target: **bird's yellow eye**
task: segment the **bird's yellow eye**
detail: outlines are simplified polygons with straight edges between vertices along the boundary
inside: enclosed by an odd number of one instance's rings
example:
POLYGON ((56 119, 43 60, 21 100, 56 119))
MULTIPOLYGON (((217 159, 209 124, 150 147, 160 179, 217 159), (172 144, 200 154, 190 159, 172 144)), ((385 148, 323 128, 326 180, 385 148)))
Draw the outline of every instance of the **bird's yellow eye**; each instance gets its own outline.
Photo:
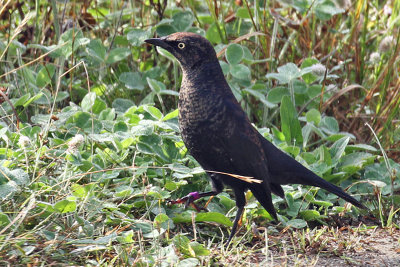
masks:
POLYGON ((185 48, 185 44, 183 43, 178 43, 178 48, 180 49, 184 49, 185 48))

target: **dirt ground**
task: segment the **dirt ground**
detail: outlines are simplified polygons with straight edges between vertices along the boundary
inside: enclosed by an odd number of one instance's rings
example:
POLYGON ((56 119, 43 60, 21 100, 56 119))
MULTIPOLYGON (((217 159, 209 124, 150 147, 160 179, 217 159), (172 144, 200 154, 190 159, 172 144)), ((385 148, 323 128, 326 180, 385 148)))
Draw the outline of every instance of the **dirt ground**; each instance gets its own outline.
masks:
POLYGON ((374 229, 368 229, 357 231, 351 229, 339 230, 328 230, 324 232, 302 233, 295 233, 289 234, 289 238, 286 242, 292 242, 291 248, 286 251, 278 251, 271 249, 270 257, 264 262, 271 266, 369 266, 400 266, 400 231, 397 229, 388 229, 376 228, 374 229))

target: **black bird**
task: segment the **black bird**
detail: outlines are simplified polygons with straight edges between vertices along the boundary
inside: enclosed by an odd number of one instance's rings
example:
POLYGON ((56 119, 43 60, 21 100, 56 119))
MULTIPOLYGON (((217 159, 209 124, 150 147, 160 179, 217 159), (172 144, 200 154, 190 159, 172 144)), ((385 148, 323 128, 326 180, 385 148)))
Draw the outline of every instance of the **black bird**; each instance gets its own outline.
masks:
POLYGON ((223 184, 230 186, 233 190, 235 195, 237 210, 231 233, 227 242, 230 242, 235 233, 245 205, 245 191, 250 190, 263 207, 277 220, 277 215, 272 202, 271 192, 284 199, 284 192, 281 185, 288 184, 300 184, 320 187, 338 196, 360 208, 366 208, 361 203, 338 187, 324 180, 267 141, 251 124, 245 113, 233 94, 224 76, 214 49, 210 42, 206 38, 193 33, 179 32, 164 37, 147 39, 147 43, 164 48, 176 57, 180 64, 183 72, 183 77, 179 95, 179 125, 183 140, 190 153, 206 171, 214 171, 209 174, 212 184, 212 191, 201 193, 194 192, 177 201, 181 204, 184 200, 188 204, 201 197, 217 195, 223 190, 223 184), (220 172, 252 177, 258 179, 259 183, 250 183, 220 172))

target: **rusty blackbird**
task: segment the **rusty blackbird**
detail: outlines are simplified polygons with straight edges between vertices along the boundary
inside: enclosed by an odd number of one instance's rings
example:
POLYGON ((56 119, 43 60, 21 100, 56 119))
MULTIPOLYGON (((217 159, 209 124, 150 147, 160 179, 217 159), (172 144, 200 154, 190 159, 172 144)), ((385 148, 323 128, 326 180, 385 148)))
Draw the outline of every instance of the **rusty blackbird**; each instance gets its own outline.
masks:
POLYGON ((237 210, 232 229, 227 243, 230 242, 235 233, 245 205, 245 191, 250 190, 263 207, 277 220, 277 216, 272 201, 271 192, 284 199, 284 192, 281 185, 288 184, 300 184, 320 187, 338 196, 360 208, 366 208, 359 201, 346 193, 340 188, 324 180, 302 165, 290 156, 280 150, 262 136, 252 125, 231 90, 224 76, 214 49, 210 42, 205 38, 197 34, 185 32, 179 32, 164 37, 147 39, 147 43, 164 48, 177 58, 183 71, 183 76, 179 96, 179 125, 182 138, 189 152, 208 173, 212 183, 212 191, 203 193, 193 192, 176 202, 189 204, 202 197, 217 195, 222 191, 224 184, 231 187, 235 195, 237 210), (227 174, 233 174, 255 178, 255 182, 250 182, 227 174))

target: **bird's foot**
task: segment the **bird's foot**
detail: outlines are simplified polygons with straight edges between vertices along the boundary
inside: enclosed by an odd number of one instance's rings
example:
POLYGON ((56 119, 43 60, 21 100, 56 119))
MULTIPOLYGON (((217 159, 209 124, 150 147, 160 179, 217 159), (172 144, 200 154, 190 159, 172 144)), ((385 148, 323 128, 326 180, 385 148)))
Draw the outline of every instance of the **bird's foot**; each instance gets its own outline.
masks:
POLYGON ((185 203, 185 208, 186 208, 190 205, 199 212, 202 210, 208 211, 207 210, 207 209, 203 207, 199 207, 193 202, 196 200, 200 198, 201 197, 199 193, 197 192, 191 192, 186 196, 182 198, 180 198, 176 200, 172 200, 168 201, 169 206, 170 205, 177 204, 181 204, 185 203))

